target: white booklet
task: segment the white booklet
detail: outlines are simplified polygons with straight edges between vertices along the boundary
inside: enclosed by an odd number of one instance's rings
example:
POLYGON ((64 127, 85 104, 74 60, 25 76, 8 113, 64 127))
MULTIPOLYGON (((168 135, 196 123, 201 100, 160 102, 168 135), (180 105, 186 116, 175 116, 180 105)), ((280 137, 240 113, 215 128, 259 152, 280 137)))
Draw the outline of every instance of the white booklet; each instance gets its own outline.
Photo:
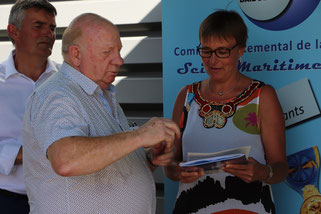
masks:
POLYGON ((232 163, 243 164, 247 163, 247 159, 251 148, 250 146, 243 146, 245 147, 241 147, 228 150, 224 150, 219 152, 211 153, 190 153, 190 151, 187 155, 187 162, 181 162, 179 165, 182 167, 188 167, 195 166, 202 167, 206 173, 211 173, 218 172, 223 164, 227 163, 232 163))

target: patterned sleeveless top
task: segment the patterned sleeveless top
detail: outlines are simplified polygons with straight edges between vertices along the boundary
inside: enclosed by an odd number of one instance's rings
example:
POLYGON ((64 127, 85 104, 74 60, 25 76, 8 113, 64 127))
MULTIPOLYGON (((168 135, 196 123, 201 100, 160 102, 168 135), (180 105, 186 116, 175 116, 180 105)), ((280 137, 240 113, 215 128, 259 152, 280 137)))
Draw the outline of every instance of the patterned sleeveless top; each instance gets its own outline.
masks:
MULTIPOLYGON (((194 83, 189 86, 185 101, 185 107, 180 120, 180 127, 183 131, 182 144, 183 161, 187 161, 187 152, 206 153, 212 153, 224 150, 247 146, 251 146, 249 157, 253 157, 262 164, 266 163, 264 155, 264 149, 261 141, 260 130, 258 124, 258 116, 259 102, 261 87, 265 84, 259 81, 253 80, 251 85, 247 88, 238 96, 228 100, 217 102, 206 100, 200 93, 201 82, 194 83)), ((206 174, 193 183, 180 183, 177 197, 173 213, 185 213, 228 214, 233 213, 238 214, 271 213, 275 213, 275 209, 270 185, 264 183, 259 181, 247 183, 232 175, 222 171, 210 174, 206 174)))

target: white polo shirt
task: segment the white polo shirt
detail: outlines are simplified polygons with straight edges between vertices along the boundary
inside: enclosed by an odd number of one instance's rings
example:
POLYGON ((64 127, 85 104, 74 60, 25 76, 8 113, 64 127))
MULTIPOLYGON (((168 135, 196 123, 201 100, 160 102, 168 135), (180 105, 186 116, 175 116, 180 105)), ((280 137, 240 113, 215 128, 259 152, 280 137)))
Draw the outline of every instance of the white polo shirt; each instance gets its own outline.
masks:
POLYGON ((23 118, 25 109, 25 104, 27 99, 36 87, 40 85, 49 77, 58 70, 58 65, 48 59, 47 67, 45 71, 36 82, 24 75, 18 72, 15 67, 13 57, 14 51, 9 55, 8 59, 0 64, 0 189, 4 189, 15 193, 26 194, 26 192, 23 177, 22 165, 14 165, 16 157, 22 144, 21 138, 23 118))

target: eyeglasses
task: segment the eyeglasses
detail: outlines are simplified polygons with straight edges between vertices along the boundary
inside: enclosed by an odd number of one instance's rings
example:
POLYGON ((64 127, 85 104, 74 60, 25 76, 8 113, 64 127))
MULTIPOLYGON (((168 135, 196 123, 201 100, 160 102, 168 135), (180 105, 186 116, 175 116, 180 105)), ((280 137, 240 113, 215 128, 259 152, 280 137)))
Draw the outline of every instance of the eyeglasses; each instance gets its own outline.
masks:
POLYGON ((197 49, 200 56, 206 58, 210 58, 214 52, 218 58, 228 58, 230 56, 231 52, 238 44, 237 44, 230 48, 220 47, 214 50, 212 50, 209 48, 202 48, 201 45, 200 43, 197 49))

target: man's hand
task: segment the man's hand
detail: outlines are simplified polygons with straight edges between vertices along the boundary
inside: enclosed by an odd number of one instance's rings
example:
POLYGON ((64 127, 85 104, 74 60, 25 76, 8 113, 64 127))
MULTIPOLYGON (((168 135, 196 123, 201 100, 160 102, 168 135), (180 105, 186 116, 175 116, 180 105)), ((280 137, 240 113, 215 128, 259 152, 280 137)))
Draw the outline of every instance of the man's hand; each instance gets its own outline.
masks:
POLYGON ((152 119, 142 126, 134 131, 135 132, 136 132, 140 139, 141 145, 142 146, 146 148, 151 147, 157 145, 154 150, 156 150, 152 153, 157 155, 157 154, 161 152, 165 154, 166 153, 171 153, 171 152, 173 148, 173 143, 175 139, 176 138, 180 138, 181 136, 180 131, 176 123, 169 119, 161 118, 152 118, 152 119))
POLYGON ((170 146, 171 147, 166 147, 166 143, 164 142, 160 142, 162 143, 157 144, 150 148, 151 158, 153 165, 158 166, 167 166, 173 161, 174 155, 174 148, 173 144, 169 144, 170 146))

